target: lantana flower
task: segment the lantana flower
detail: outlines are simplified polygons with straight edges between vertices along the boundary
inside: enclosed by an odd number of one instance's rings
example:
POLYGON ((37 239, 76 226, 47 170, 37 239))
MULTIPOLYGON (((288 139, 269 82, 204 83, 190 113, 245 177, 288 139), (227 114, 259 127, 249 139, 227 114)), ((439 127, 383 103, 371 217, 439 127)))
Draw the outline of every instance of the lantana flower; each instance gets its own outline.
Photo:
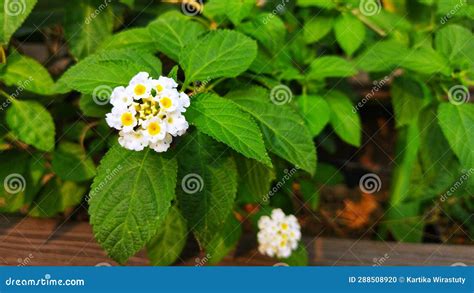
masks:
POLYGON ((286 258, 290 256, 292 252, 298 247, 298 243, 301 238, 300 226, 295 216, 291 215, 286 216, 281 209, 274 209, 271 214, 271 216, 263 216, 259 218, 258 225, 259 231, 257 235, 259 245, 258 249, 260 253, 271 257, 286 258))
POLYGON ((146 147, 150 147, 157 152, 163 152, 167 151, 174 137, 183 135, 189 127, 185 117, 182 113, 186 112, 186 108, 190 106, 190 98, 183 92, 178 92, 177 88, 178 84, 171 78, 161 76, 157 79, 151 78, 147 72, 140 72, 132 78, 126 87, 122 86, 116 87, 113 91, 110 100, 113 107, 110 113, 106 114, 106 122, 112 128, 119 130, 119 142, 122 147, 130 150, 141 151, 146 147))

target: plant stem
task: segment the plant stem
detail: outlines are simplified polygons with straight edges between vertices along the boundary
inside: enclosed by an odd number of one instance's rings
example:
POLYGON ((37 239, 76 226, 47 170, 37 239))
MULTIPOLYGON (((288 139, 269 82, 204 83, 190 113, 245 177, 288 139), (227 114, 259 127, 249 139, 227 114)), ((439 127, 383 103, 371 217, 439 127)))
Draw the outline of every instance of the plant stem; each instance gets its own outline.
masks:
POLYGON ((4 91, 0 89, 0 94, 7 98, 9 101, 13 103, 15 100, 13 97, 4 91))

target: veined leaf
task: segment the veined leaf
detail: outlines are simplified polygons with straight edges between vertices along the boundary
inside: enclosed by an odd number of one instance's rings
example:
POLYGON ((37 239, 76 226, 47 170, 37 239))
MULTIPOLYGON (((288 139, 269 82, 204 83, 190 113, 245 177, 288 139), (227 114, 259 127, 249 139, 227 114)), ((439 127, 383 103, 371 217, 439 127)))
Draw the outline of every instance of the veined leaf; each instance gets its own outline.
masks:
POLYGON ((396 119, 395 120, 396 126, 399 127, 410 124, 414 119, 416 119, 420 110, 424 104, 424 93, 421 85, 416 81, 407 77, 402 77, 396 79, 393 83, 391 88, 391 92, 392 102, 395 114, 396 119))
POLYGON ((400 65, 404 67, 419 73, 428 74, 441 73, 446 76, 449 76, 451 73, 451 69, 449 68, 449 64, 445 57, 441 55, 436 51, 429 47, 422 47, 418 49, 413 50, 406 56, 402 58, 400 65))
POLYGON ((385 71, 391 70, 400 65, 400 62, 410 53, 409 49, 402 44, 396 41, 392 40, 383 41, 377 42, 373 45, 369 47, 358 56, 355 63, 356 63, 358 67, 366 71, 372 72, 376 72, 385 71))
POLYGON ((235 163, 233 158, 225 155, 225 148, 204 134, 197 132, 187 135, 182 144, 181 144, 179 160, 180 165, 179 176, 181 184, 177 189, 179 204, 184 216, 191 225, 189 225, 202 248, 208 249, 210 244, 217 234, 221 231, 233 208, 237 189, 237 173, 235 163))
POLYGON ((284 159, 314 175, 316 168, 316 153, 312 138, 304 122, 299 116, 283 105, 275 105, 270 102, 270 95, 265 89, 258 87, 253 87, 247 90, 240 90, 232 92, 226 96, 255 118, 259 122, 264 138, 266 144, 269 150, 284 159))
POLYGON ((364 24, 357 18, 353 15, 348 13, 342 13, 336 21, 334 27, 336 38, 341 47, 349 56, 353 54, 360 46, 363 42, 365 38, 366 30, 364 24))
POLYGON ((187 227, 186 222, 177 207, 171 207, 163 223, 158 230, 157 234, 153 238, 147 245, 147 253, 152 265, 164 266, 173 264, 178 258, 186 243, 187 237, 187 227))
POLYGON ((49 73, 42 65, 32 58, 22 55, 16 52, 14 52, 8 56, 5 68, 0 78, 8 86, 16 86, 19 93, 24 89, 31 92, 43 95, 47 95, 54 94, 54 82, 49 73))
POLYGON ((244 19, 248 16, 254 7, 256 7, 256 2, 253 0, 227 0, 226 2, 227 14, 228 17, 234 25, 237 25, 244 19))
POLYGON ((441 52, 445 56, 446 56, 451 63, 458 65, 464 62, 468 64, 474 64, 474 37, 471 31, 468 29, 459 25, 454 24, 450 24, 445 26, 438 31, 435 36, 435 42, 437 51, 441 52))
POLYGON ((114 15, 112 11, 112 7, 108 5, 110 3, 99 0, 83 0, 81 1, 68 1, 65 5, 65 18, 64 31, 66 39, 70 46, 70 50, 77 59, 82 59, 94 52, 95 52, 103 40, 111 34, 113 29, 114 15), (100 13, 95 12, 100 8, 100 13))
POLYGON ((324 37, 330 32, 333 27, 333 22, 334 24, 333 18, 322 16, 318 16, 313 18, 304 24, 303 31, 304 39, 307 44, 313 43, 318 41, 324 37))
POLYGON ((176 186, 177 164, 176 159, 170 159, 149 149, 139 152, 126 150, 116 143, 106 154, 97 170, 97 174, 91 187, 89 206, 90 221, 96 238, 100 244, 114 260, 123 263, 139 250, 154 237, 162 224, 167 214, 172 201, 175 197, 174 191, 176 186))
POLYGON ((3 9, 0 15, 0 22, 2 25, 0 32, 0 41, 2 45, 8 44, 12 35, 22 24, 28 16, 33 9, 37 2, 37 0, 25 0, 21 1, 11 0, 1 0, 0 4, 3 9))
POLYGON ((218 77, 234 77, 247 70, 255 58, 257 53, 257 46, 256 42, 239 32, 226 30, 217 30, 209 33, 197 41, 190 44, 181 51, 180 60, 180 64, 184 70, 187 82, 211 79, 218 77))
POLYGON ((249 158, 252 158, 262 162, 268 166, 272 166, 271 160, 266 152, 261 132, 256 124, 249 115, 239 109, 236 105, 229 101, 213 94, 201 94, 194 97, 191 106, 186 114, 189 121, 193 124, 201 131, 211 136, 215 139, 226 144, 238 152, 249 158))
POLYGON ((97 51, 109 50, 114 49, 129 49, 139 51, 151 52, 152 53, 158 51, 158 46, 155 40, 152 38, 148 28, 134 28, 130 29, 127 29, 110 36, 101 43, 97 51))
POLYGON ((43 151, 50 151, 54 148, 55 136, 55 126, 52 118, 49 112, 40 103, 33 101, 25 101, 13 100, 12 105, 8 108, 6 116, 6 121, 12 132, 18 139, 43 151))
POLYGON ((230 214, 224 224, 222 228, 214 236, 211 240, 207 247, 207 251, 209 256, 209 264, 215 264, 221 261, 224 257, 228 255, 231 250, 234 249, 238 242, 242 233, 241 223, 237 220, 233 214, 230 214))
POLYGON ((113 87, 128 85, 131 78, 138 73, 142 71, 146 71, 152 76, 156 78, 161 74, 161 64, 160 60, 151 54, 138 51, 134 51, 126 50, 116 50, 106 51, 91 55, 66 71, 61 78, 57 81, 56 88, 65 92, 71 89, 87 94, 92 94, 94 90, 103 88, 108 89, 111 93, 113 87))
POLYGON ((263 203, 269 199, 264 198, 269 193, 271 183, 275 178, 275 173, 272 169, 254 160, 245 158, 245 157, 239 155, 236 158, 236 162, 239 175, 238 193, 237 195, 239 202, 246 203, 263 203))
POLYGON ((182 49, 187 45, 196 42, 198 38, 205 30, 203 26, 199 23, 192 21, 191 18, 183 16, 181 13, 170 12, 164 14, 154 21, 149 24, 147 28, 150 34, 152 39, 156 45, 156 48, 175 61, 180 61, 179 56, 182 49))
POLYGON ((319 134, 330 120, 330 110, 329 106, 325 100, 321 96, 302 96, 298 98, 298 105, 301 112, 302 116, 306 122, 313 137, 319 134))
POLYGON ((353 112, 353 106, 350 99, 342 93, 337 91, 333 91, 328 94, 328 98, 326 100, 328 104, 331 109, 331 114, 330 121, 336 133, 341 139, 350 144, 357 147, 361 145, 361 129, 362 131, 361 123, 359 115, 355 112, 353 112))
POLYGON ((238 27, 239 30, 252 37, 258 41, 273 55, 278 53, 284 47, 287 31, 284 23, 279 17, 275 16, 269 19, 268 18, 268 14, 263 13, 258 15, 251 21, 243 23, 238 27))

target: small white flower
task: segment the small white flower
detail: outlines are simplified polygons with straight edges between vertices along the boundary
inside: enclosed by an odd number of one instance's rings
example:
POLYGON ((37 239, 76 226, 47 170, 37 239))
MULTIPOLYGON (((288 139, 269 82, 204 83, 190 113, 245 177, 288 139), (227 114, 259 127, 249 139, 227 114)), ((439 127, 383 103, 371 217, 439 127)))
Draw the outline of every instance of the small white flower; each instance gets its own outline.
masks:
POLYGON ((140 72, 132 78, 127 88, 127 93, 132 96, 135 100, 139 100, 143 98, 146 98, 150 96, 151 87, 151 83, 149 79, 149 74, 145 72, 140 72))
POLYGON ((127 94, 126 89, 122 86, 121 86, 114 88, 114 89, 111 96, 110 103, 115 107, 127 107, 133 104, 133 99, 131 95, 127 94))
POLYGON ((122 130, 126 132, 132 131, 138 122, 137 118, 135 117, 136 113, 135 109, 132 107, 117 106, 119 107, 113 107, 111 113, 106 114, 106 121, 110 127, 112 127, 118 130, 122 130))
POLYGON ((167 130, 167 126, 162 120, 155 116, 155 117, 152 118, 148 120, 144 121, 142 125, 144 129, 142 131, 144 135, 150 142, 151 143, 155 143, 159 140, 163 140, 165 137, 167 130))
POLYGON ((186 108, 190 106, 190 101, 189 97, 186 93, 182 92, 180 93, 179 94, 179 102, 180 104, 178 110, 180 112, 186 112, 186 108))
POLYGON ((301 238, 300 226, 296 218, 292 215, 286 216, 281 209, 274 209, 271 214, 271 217, 267 216, 262 216, 258 222, 259 231, 257 237, 259 243, 259 247, 258 249, 260 253, 265 254, 271 257, 286 258, 290 256, 293 250, 294 250, 298 247, 298 243, 301 238))
POLYGON ((133 131, 127 132, 121 131, 119 134, 119 138, 118 140, 121 146, 125 148, 130 150, 139 151, 143 150, 147 145, 148 147, 149 142, 145 136, 139 131, 133 131))
POLYGON ((179 97, 179 92, 175 90, 171 89, 172 90, 166 89, 154 99, 158 101, 161 109, 166 112, 172 112, 176 110, 179 106, 180 102, 179 97))
POLYGON ((188 128, 190 126, 189 125, 185 118, 181 113, 177 112, 170 112, 172 113, 167 113, 164 122, 166 125, 167 130, 170 134, 174 136, 178 136, 184 134, 188 128))
POLYGON ((154 90, 159 94, 160 94, 165 90, 169 90, 174 89, 179 85, 171 78, 160 76, 158 80, 151 80, 151 83, 154 90))
POLYGON ((157 152, 164 152, 168 150, 172 141, 172 137, 170 134, 166 134, 165 138, 154 143, 152 143, 148 146, 157 152))

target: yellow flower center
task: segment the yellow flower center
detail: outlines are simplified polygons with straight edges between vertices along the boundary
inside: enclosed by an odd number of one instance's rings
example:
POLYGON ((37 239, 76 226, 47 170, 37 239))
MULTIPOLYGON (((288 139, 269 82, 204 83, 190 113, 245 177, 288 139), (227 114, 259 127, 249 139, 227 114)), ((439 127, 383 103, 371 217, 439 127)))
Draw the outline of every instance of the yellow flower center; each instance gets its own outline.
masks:
POLYGON ((140 119, 146 120, 147 119, 152 117, 156 115, 159 111, 158 112, 157 102, 155 101, 150 97, 148 98, 143 98, 142 100, 142 104, 136 104, 135 108, 138 113, 140 119))
POLYGON ((132 113, 128 112, 126 112, 121 115, 121 121, 123 126, 131 126, 133 123, 133 117, 132 113))
POLYGON ((164 97, 160 99, 160 103, 162 107, 167 109, 171 107, 172 105, 172 100, 168 97, 164 97))
POLYGON ((282 223, 281 226, 282 231, 283 230, 287 230, 288 228, 288 224, 286 223, 282 223))
POLYGON ((134 91, 135 95, 140 96, 144 94, 145 94, 146 88, 144 85, 140 84, 139 84, 135 86, 134 91))
POLYGON ((280 247, 282 247, 282 248, 286 246, 286 241, 284 240, 280 242, 280 247))
POLYGON ((168 117, 167 120, 169 124, 172 124, 173 122, 173 118, 172 117, 168 117))
POLYGON ((164 89, 162 85, 158 84, 156 87, 156 90, 159 92, 163 91, 163 89, 164 89))
POLYGON ((161 129, 160 125, 156 122, 150 122, 148 126, 148 133, 153 136, 159 134, 161 130, 161 129))

